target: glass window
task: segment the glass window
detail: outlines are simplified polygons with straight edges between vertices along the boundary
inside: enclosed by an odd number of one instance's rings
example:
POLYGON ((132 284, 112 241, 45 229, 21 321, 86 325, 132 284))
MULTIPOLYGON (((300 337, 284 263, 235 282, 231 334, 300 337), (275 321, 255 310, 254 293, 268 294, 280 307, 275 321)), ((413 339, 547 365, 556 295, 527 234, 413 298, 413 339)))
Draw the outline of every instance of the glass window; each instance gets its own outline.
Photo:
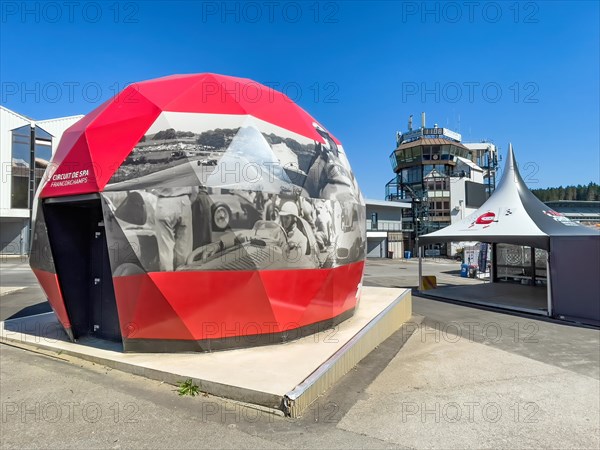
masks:
POLYGON ((441 156, 440 160, 447 160, 449 159, 450 147, 449 145, 443 145, 442 147, 441 156))
POLYGON ((30 150, 30 139, 31 127, 28 125, 12 131, 12 140, 11 181, 11 208, 28 208, 28 188, 29 172, 30 150))
POLYGON ((52 156, 52 136, 41 128, 37 126, 35 128, 35 186, 36 191, 41 181, 52 156))
POLYGON ((52 136, 41 128, 37 126, 35 128, 36 150, 36 159, 42 159, 48 163, 52 156, 52 136))
POLYGON ((422 147, 423 155, 423 160, 430 160, 431 158, 431 146, 424 146, 422 147))
POLYGON ((418 147, 413 147, 413 158, 416 160, 420 160, 422 156, 422 147, 420 146, 416 146, 418 147))
MULTIPOLYGON (((22 209, 29 207, 29 198, 30 156, 31 127, 28 125, 12 130, 11 154, 12 152, 11 169, 11 207, 22 209)), ((52 155, 52 136, 44 130, 36 126, 35 129, 35 188, 37 189, 52 155)))
POLYGON ((12 159, 18 159, 28 162, 30 157, 29 155, 30 149, 30 126, 26 126, 19 128, 12 131, 12 159))
POLYGON ((410 168, 404 169, 400 172, 401 181, 404 183, 414 183, 419 182, 421 181, 420 172, 420 167, 414 167, 410 168))
POLYGON ((371 215, 371 229, 376 230, 377 230, 378 226, 378 216, 377 212, 372 212, 371 215))
POLYGON ((394 152, 390 157, 390 162, 392 166, 392 169, 395 171, 398 165, 396 152, 394 152))

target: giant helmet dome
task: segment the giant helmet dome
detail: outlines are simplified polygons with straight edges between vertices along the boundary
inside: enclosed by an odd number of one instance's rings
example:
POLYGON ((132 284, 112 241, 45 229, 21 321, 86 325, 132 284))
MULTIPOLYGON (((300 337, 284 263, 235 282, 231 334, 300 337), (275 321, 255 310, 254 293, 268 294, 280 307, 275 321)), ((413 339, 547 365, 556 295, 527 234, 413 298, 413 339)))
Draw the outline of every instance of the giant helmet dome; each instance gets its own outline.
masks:
POLYGON ((80 120, 64 133, 38 191, 30 263, 64 329, 73 340, 90 335, 123 342, 124 351, 207 351, 281 342, 324 329, 350 317, 358 305, 365 258, 366 222, 364 201, 342 144, 325 127, 285 95, 251 80, 213 74, 178 75, 132 84, 80 120))

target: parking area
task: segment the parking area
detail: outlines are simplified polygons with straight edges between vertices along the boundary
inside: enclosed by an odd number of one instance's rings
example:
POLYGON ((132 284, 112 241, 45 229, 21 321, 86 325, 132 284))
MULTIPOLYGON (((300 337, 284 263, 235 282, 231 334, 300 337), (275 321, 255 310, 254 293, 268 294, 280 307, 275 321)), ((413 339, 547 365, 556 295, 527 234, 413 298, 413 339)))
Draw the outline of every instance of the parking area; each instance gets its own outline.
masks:
MULTIPOLYGON (((408 287, 414 289, 418 288, 418 258, 406 259, 367 259, 364 282, 366 285, 386 287, 408 287)), ((423 275, 436 276, 437 286, 472 285, 479 285, 485 283, 485 281, 477 278, 464 278, 460 276, 461 263, 457 261, 443 258, 423 258, 423 275)))

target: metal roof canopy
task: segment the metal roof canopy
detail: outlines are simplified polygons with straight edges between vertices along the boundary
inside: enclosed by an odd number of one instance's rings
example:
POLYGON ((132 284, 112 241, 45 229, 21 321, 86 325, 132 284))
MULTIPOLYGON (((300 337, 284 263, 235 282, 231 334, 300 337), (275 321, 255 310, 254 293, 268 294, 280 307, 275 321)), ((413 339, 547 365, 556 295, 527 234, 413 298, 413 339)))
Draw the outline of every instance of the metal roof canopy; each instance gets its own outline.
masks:
POLYGON ((441 138, 420 138, 420 139, 404 142, 403 142, 394 150, 402 150, 408 148, 420 146, 433 145, 452 145, 469 150, 467 147, 460 142, 441 138))

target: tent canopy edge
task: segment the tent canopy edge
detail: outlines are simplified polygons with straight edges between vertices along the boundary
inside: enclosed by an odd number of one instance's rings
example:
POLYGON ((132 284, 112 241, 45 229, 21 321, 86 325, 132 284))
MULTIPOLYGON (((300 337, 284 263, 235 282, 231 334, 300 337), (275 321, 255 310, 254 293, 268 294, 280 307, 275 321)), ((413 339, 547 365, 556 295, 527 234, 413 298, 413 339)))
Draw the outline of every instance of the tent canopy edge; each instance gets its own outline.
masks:
POLYGON ((550 245, 550 236, 515 236, 499 235, 495 236, 485 235, 477 235, 467 236, 461 235, 447 236, 423 235, 418 238, 418 242, 420 246, 431 244, 454 242, 468 242, 473 241, 491 243, 497 243, 517 245, 523 245, 548 250, 550 245))

